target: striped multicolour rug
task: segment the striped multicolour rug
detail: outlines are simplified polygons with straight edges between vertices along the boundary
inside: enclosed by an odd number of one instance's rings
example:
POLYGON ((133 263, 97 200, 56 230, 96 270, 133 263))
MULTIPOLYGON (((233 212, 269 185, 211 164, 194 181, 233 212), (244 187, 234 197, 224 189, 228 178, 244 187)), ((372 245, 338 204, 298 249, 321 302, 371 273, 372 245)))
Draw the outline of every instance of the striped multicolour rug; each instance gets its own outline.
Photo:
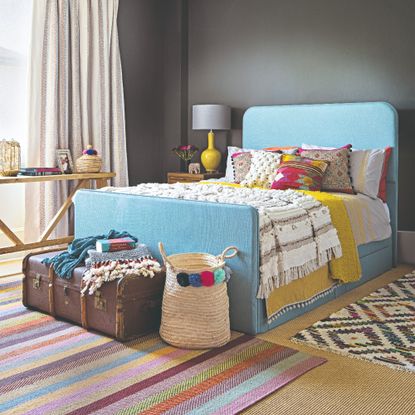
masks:
POLYGON ((315 367, 322 364, 325 360, 249 336, 234 333, 231 342, 223 348, 204 351, 183 350, 168 346, 155 334, 124 344, 62 321, 57 321, 47 315, 27 310, 21 304, 21 282, 15 278, 0 278, 0 413, 41 415, 50 414, 190 414, 234 414, 249 406, 315 367))

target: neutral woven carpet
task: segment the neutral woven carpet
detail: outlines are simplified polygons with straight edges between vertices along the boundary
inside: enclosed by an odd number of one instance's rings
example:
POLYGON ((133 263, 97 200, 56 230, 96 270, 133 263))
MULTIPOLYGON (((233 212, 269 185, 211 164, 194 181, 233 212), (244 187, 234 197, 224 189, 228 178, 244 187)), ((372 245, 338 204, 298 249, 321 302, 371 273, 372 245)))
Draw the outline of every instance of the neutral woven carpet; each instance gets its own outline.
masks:
POLYGON ((354 359, 299 344, 294 344, 289 340, 293 335, 317 321, 371 293, 375 290, 399 278, 413 269, 413 265, 398 267, 331 302, 320 307, 259 337, 263 339, 299 349, 305 352, 327 358, 327 363, 311 371, 285 387, 246 410, 243 414, 256 415, 273 415, 278 414, 293 415, 415 415, 415 376, 411 373, 395 370, 358 359, 354 359))
POLYGON ((373 363, 382 364, 397 370, 406 370, 415 374, 415 272, 412 272, 360 299, 312 325, 293 336, 292 341, 338 353, 354 358, 364 359, 373 363))
POLYGON ((0 413, 33 415, 60 414, 193 414, 235 414, 246 408, 316 367, 325 362, 325 358, 317 357, 250 336, 234 333, 232 340, 225 347, 204 351, 194 351, 178 349, 167 345, 155 334, 123 344, 62 321, 58 321, 47 315, 25 309, 21 304, 21 290, 20 277, 0 278, 0 413))

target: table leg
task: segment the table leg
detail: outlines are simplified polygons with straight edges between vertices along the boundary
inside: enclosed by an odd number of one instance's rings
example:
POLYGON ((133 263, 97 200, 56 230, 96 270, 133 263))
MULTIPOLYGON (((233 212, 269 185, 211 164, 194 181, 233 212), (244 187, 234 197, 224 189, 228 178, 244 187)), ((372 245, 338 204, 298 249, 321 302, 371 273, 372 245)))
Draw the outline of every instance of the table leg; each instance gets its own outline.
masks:
POLYGON ((84 186, 86 179, 79 181, 70 194, 64 203, 58 211, 52 220, 44 231, 41 236, 41 241, 46 241, 55 228, 69 208, 72 204, 72 200, 77 190, 78 190, 84 186))
POLYGON ((96 184, 96 188, 99 189, 103 187, 109 186, 108 179, 97 179, 95 180, 96 184))

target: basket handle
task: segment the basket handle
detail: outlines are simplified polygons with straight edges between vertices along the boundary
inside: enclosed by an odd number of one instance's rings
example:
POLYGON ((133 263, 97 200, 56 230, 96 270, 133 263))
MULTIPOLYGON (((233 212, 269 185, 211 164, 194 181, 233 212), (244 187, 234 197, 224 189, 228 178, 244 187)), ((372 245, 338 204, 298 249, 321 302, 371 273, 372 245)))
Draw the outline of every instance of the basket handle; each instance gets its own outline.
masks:
POLYGON ((223 252, 218 257, 219 260, 223 262, 225 259, 229 259, 234 257, 238 254, 239 250, 234 246, 230 246, 226 248, 225 248, 223 252), (234 251, 229 254, 226 254, 230 251, 232 251, 232 250, 234 251))
POLYGON ((165 265, 169 264, 172 267, 170 268, 174 268, 172 264, 168 258, 164 248, 164 246, 162 242, 159 242, 158 246, 159 248, 159 250, 165 265))

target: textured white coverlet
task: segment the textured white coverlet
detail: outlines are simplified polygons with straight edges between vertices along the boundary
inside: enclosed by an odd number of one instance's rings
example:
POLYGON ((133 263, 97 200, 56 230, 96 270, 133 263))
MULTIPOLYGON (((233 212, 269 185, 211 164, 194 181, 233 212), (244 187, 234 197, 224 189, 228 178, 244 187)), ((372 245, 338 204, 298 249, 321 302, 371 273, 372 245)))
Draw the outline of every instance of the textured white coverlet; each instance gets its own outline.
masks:
POLYGON ((333 258, 339 258, 342 254, 340 242, 336 230, 332 225, 329 209, 311 196, 292 190, 272 190, 245 188, 237 188, 210 183, 181 183, 171 184, 148 183, 132 187, 109 187, 101 189, 101 191, 149 196, 232 204, 249 205, 257 209, 259 216, 260 238, 260 282, 257 298, 267 298, 273 289, 287 284, 296 279, 304 277, 324 265, 333 258))

